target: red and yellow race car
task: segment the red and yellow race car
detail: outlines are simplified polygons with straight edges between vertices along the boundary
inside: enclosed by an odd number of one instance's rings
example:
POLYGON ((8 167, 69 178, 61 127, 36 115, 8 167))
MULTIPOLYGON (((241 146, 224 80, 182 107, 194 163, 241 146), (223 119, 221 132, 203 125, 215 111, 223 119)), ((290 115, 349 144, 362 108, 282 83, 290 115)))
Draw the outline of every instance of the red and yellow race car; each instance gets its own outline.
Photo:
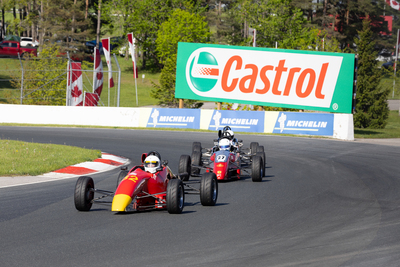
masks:
POLYGON ((215 177, 206 177, 200 181, 200 190, 192 186, 193 182, 183 182, 179 176, 174 175, 167 165, 167 161, 161 162, 161 155, 156 151, 152 151, 141 155, 142 165, 136 166, 129 170, 122 169, 117 180, 117 188, 115 192, 105 190, 95 189, 93 179, 87 176, 83 176, 78 178, 75 188, 74 199, 76 209, 80 211, 89 211, 93 203, 104 204, 111 203, 111 211, 118 212, 140 211, 152 209, 167 209, 168 213, 175 214, 183 213, 185 194, 193 193, 200 194, 201 204, 205 206, 215 206, 218 195, 218 186, 215 177), (104 201, 103 198, 112 197, 112 201, 104 201), (101 194, 95 198, 95 193, 101 194))

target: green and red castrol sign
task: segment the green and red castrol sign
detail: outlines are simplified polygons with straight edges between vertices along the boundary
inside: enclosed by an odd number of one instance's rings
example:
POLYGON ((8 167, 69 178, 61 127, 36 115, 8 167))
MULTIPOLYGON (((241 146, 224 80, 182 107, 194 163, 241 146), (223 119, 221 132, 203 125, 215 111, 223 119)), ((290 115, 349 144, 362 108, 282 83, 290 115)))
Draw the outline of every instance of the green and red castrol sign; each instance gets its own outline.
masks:
POLYGON ((308 51, 273 49, 190 43, 178 43, 178 50, 175 98, 247 104, 343 113, 351 113, 352 105, 354 64, 354 54, 333 53, 308 51))

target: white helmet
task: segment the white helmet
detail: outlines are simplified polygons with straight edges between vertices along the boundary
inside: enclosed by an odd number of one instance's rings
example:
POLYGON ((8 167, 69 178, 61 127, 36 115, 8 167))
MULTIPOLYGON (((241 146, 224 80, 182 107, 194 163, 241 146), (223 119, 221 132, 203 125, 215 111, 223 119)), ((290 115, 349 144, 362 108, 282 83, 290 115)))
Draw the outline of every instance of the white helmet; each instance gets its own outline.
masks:
POLYGON ((152 173, 156 173, 158 167, 159 169, 160 165, 160 160, 157 156, 153 155, 150 155, 149 157, 148 155, 144 161, 145 172, 146 171, 152 173))
POLYGON ((218 145, 219 145, 220 150, 229 150, 230 148, 230 141, 228 139, 224 138, 220 140, 218 145))
POLYGON ((229 133, 228 136, 228 138, 233 138, 234 136, 234 132, 232 130, 228 130, 225 132, 229 133))

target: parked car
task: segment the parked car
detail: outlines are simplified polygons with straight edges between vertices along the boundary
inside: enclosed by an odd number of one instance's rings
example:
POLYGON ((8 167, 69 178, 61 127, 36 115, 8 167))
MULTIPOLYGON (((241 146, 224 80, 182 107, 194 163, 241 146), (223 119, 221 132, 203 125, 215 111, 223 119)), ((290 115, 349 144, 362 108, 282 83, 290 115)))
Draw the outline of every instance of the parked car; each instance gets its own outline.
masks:
MULTIPOLYGON (((394 64, 395 60, 392 60, 388 62, 382 64, 382 68, 388 69, 389 67, 394 68, 394 64)), ((400 62, 400 59, 398 59, 397 62, 400 62)))
POLYGON ((39 42, 35 40, 34 42, 32 37, 21 37, 20 40, 20 44, 22 47, 26 46, 30 46, 37 47, 39 44, 39 42))
MULTIPOLYGON (((121 37, 111 37, 110 40, 110 45, 111 51, 116 48, 120 46, 123 40, 123 38, 121 37)), ((85 43, 85 45, 87 48, 88 52, 93 54, 94 50, 95 49, 93 48, 97 46, 97 42, 96 40, 92 40, 85 43)), ((102 48, 102 44, 101 40, 99 46, 100 54, 103 55, 104 53, 104 52, 102 48)))
POLYGON ((26 47, 28 46, 23 47, 21 46, 19 41, 10 41, 6 40, 8 41, 2 41, 0 44, 0 57, 18 57, 18 53, 22 58, 23 55, 27 53, 37 56, 37 48, 35 47, 26 47))

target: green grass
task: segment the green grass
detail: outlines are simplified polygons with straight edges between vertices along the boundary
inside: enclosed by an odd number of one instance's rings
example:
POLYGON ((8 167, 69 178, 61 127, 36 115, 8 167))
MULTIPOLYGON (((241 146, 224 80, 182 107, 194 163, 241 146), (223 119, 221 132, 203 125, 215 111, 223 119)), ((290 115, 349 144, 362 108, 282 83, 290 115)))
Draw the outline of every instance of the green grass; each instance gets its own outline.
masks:
POLYGON ((42 144, 9 140, 0 140, 0 176, 36 175, 38 175, 79 163, 96 159, 101 157, 101 151, 61 145, 49 144, 42 144))
POLYGON ((357 138, 400 138, 400 120, 399 111, 390 111, 389 117, 388 119, 388 123, 385 129, 365 129, 355 128, 354 131, 354 137, 357 138))

